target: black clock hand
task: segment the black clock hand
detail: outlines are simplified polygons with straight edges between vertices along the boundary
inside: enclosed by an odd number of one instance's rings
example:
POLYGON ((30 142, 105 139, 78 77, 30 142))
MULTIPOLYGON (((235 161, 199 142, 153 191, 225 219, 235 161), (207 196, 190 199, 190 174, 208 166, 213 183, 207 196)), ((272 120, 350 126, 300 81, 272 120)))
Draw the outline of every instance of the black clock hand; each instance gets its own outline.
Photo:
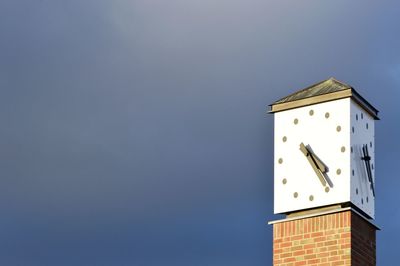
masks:
POLYGON ((323 175, 321 170, 319 169, 317 164, 312 156, 312 154, 302 142, 300 145, 300 149, 303 154, 304 154, 311 165, 313 169, 320 181, 323 186, 327 185, 326 184, 326 181, 324 176, 323 175))
POLYGON ((371 157, 369 155, 368 151, 368 147, 367 145, 363 145, 363 149, 362 147, 364 157, 360 158, 365 161, 365 163, 367 174, 371 187, 374 196, 375 196, 375 192, 373 180, 372 176, 372 172, 370 164, 370 161, 371 157))
POLYGON ((310 156, 316 166, 321 172, 325 173, 329 170, 328 169, 325 165, 319 158, 319 157, 315 155, 315 154, 310 146, 310 145, 305 146, 302 142, 300 145, 300 149, 303 153, 306 156, 310 156))
POLYGON ((374 196, 375 196, 374 181, 373 183, 372 172, 372 171, 370 163, 371 157, 369 156, 368 145, 365 145, 365 149, 368 160, 366 161, 368 166, 369 174, 369 179, 371 184, 371 188, 374 196))
POLYGON ((368 168, 369 172, 369 177, 371 185, 372 193, 373 191, 373 196, 375 196, 374 182, 373 181, 372 176, 372 172, 370 164, 370 161, 367 161, 368 168))
POLYGON ((371 158, 368 151, 367 145, 363 146, 364 159, 366 166, 367 174, 370 184, 374 197, 375 196, 374 185, 372 177, 372 172, 370 164, 370 160, 371 158))
POLYGON ((326 173, 330 170, 328 168, 322 161, 314 152, 310 146, 310 145, 305 146, 310 153, 314 161, 317 165, 319 169, 320 169, 322 173, 326 173))

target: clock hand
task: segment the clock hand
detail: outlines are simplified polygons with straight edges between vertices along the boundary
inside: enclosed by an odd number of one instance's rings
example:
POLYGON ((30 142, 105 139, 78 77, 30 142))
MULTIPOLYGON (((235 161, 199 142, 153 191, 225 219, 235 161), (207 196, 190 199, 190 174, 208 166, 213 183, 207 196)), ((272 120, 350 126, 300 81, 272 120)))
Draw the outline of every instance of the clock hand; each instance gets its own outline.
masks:
POLYGON ((326 184, 326 181, 324 176, 323 176, 322 172, 318 167, 317 163, 314 160, 312 156, 312 154, 302 142, 300 145, 300 151, 304 154, 311 165, 313 169, 320 181, 323 186, 327 185, 326 184))
POLYGON ((303 153, 306 156, 311 158, 314 165, 315 166, 316 166, 318 170, 322 171, 320 172, 325 172, 326 169, 325 168, 323 164, 322 167, 318 166, 322 163, 320 161, 318 162, 316 157, 311 148, 310 145, 305 146, 302 142, 300 145, 300 149, 303 153))
POLYGON ((368 160, 366 160, 367 166, 369 173, 369 180, 371 184, 371 188, 374 196, 375 196, 374 181, 373 183, 372 172, 370 162, 371 157, 369 156, 368 147, 369 146, 365 145, 365 149, 368 160))
POLYGON ((367 174, 371 187, 374 197, 375 195, 374 182, 373 182, 371 166, 370 165, 370 161, 371 157, 369 155, 368 149, 368 145, 363 145, 363 153, 364 157, 360 158, 365 161, 366 168, 367 172, 367 174))
POLYGON ((325 173, 329 171, 328 167, 324 164, 321 160, 314 152, 310 146, 311 145, 307 145, 306 147, 309 152, 310 152, 312 157, 314 161, 317 165, 319 169, 320 169, 322 173, 325 173))
POLYGON ((373 196, 375 196, 375 192, 374 183, 372 177, 372 172, 369 160, 367 163, 368 163, 368 167, 370 175, 371 188, 373 193, 373 196))
POLYGON ((368 145, 364 146, 366 147, 366 153, 369 159, 368 162, 368 168, 370 172, 371 182, 371 184, 374 192, 374 181, 372 177, 372 171, 370 163, 371 157, 369 156, 368 145))

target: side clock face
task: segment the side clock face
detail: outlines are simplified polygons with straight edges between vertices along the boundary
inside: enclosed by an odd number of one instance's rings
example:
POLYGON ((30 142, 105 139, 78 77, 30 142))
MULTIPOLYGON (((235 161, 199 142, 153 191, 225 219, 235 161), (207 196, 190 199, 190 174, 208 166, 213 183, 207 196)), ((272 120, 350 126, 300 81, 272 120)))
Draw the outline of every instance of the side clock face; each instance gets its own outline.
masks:
POLYGON ((350 201, 350 168, 351 139, 350 132, 351 128, 350 117, 350 98, 317 104, 285 111, 275 114, 275 184, 275 213, 286 213, 294 211, 350 201))
POLYGON ((374 121, 372 117, 363 110, 356 104, 352 102, 351 109, 351 127, 350 131, 351 137, 351 202, 365 213, 374 218, 374 200, 376 195, 375 174, 375 154, 374 131, 374 121))

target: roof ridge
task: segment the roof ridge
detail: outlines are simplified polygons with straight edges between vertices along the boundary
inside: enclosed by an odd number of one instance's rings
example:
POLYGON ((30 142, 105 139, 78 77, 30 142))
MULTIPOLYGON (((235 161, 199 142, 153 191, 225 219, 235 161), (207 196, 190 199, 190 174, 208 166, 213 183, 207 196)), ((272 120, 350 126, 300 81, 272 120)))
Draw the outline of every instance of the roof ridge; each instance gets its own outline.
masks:
POLYGON ((350 88, 348 89, 353 89, 353 87, 348 84, 344 82, 340 81, 333 77, 332 77, 328 80, 331 80, 342 85, 345 85, 343 86, 350 88))

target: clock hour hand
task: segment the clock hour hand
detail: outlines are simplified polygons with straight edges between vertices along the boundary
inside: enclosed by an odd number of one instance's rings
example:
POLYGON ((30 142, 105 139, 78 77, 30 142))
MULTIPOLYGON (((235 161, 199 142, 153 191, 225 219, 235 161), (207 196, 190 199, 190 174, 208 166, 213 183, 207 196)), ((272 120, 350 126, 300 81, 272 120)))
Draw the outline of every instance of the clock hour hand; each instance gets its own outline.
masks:
POLYGON ((362 152, 363 150, 363 157, 360 159, 364 160, 367 172, 367 174, 371 187, 374 196, 375 196, 375 192, 373 180, 372 176, 372 172, 370 164, 371 157, 369 155, 368 149, 368 145, 363 145, 362 152))
POLYGON ((326 184, 326 181, 322 171, 321 170, 313 157, 312 152, 309 150, 307 148, 302 142, 300 145, 300 151, 304 154, 311 165, 313 169, 320 181, 323 186, 327 185, 326 184))

